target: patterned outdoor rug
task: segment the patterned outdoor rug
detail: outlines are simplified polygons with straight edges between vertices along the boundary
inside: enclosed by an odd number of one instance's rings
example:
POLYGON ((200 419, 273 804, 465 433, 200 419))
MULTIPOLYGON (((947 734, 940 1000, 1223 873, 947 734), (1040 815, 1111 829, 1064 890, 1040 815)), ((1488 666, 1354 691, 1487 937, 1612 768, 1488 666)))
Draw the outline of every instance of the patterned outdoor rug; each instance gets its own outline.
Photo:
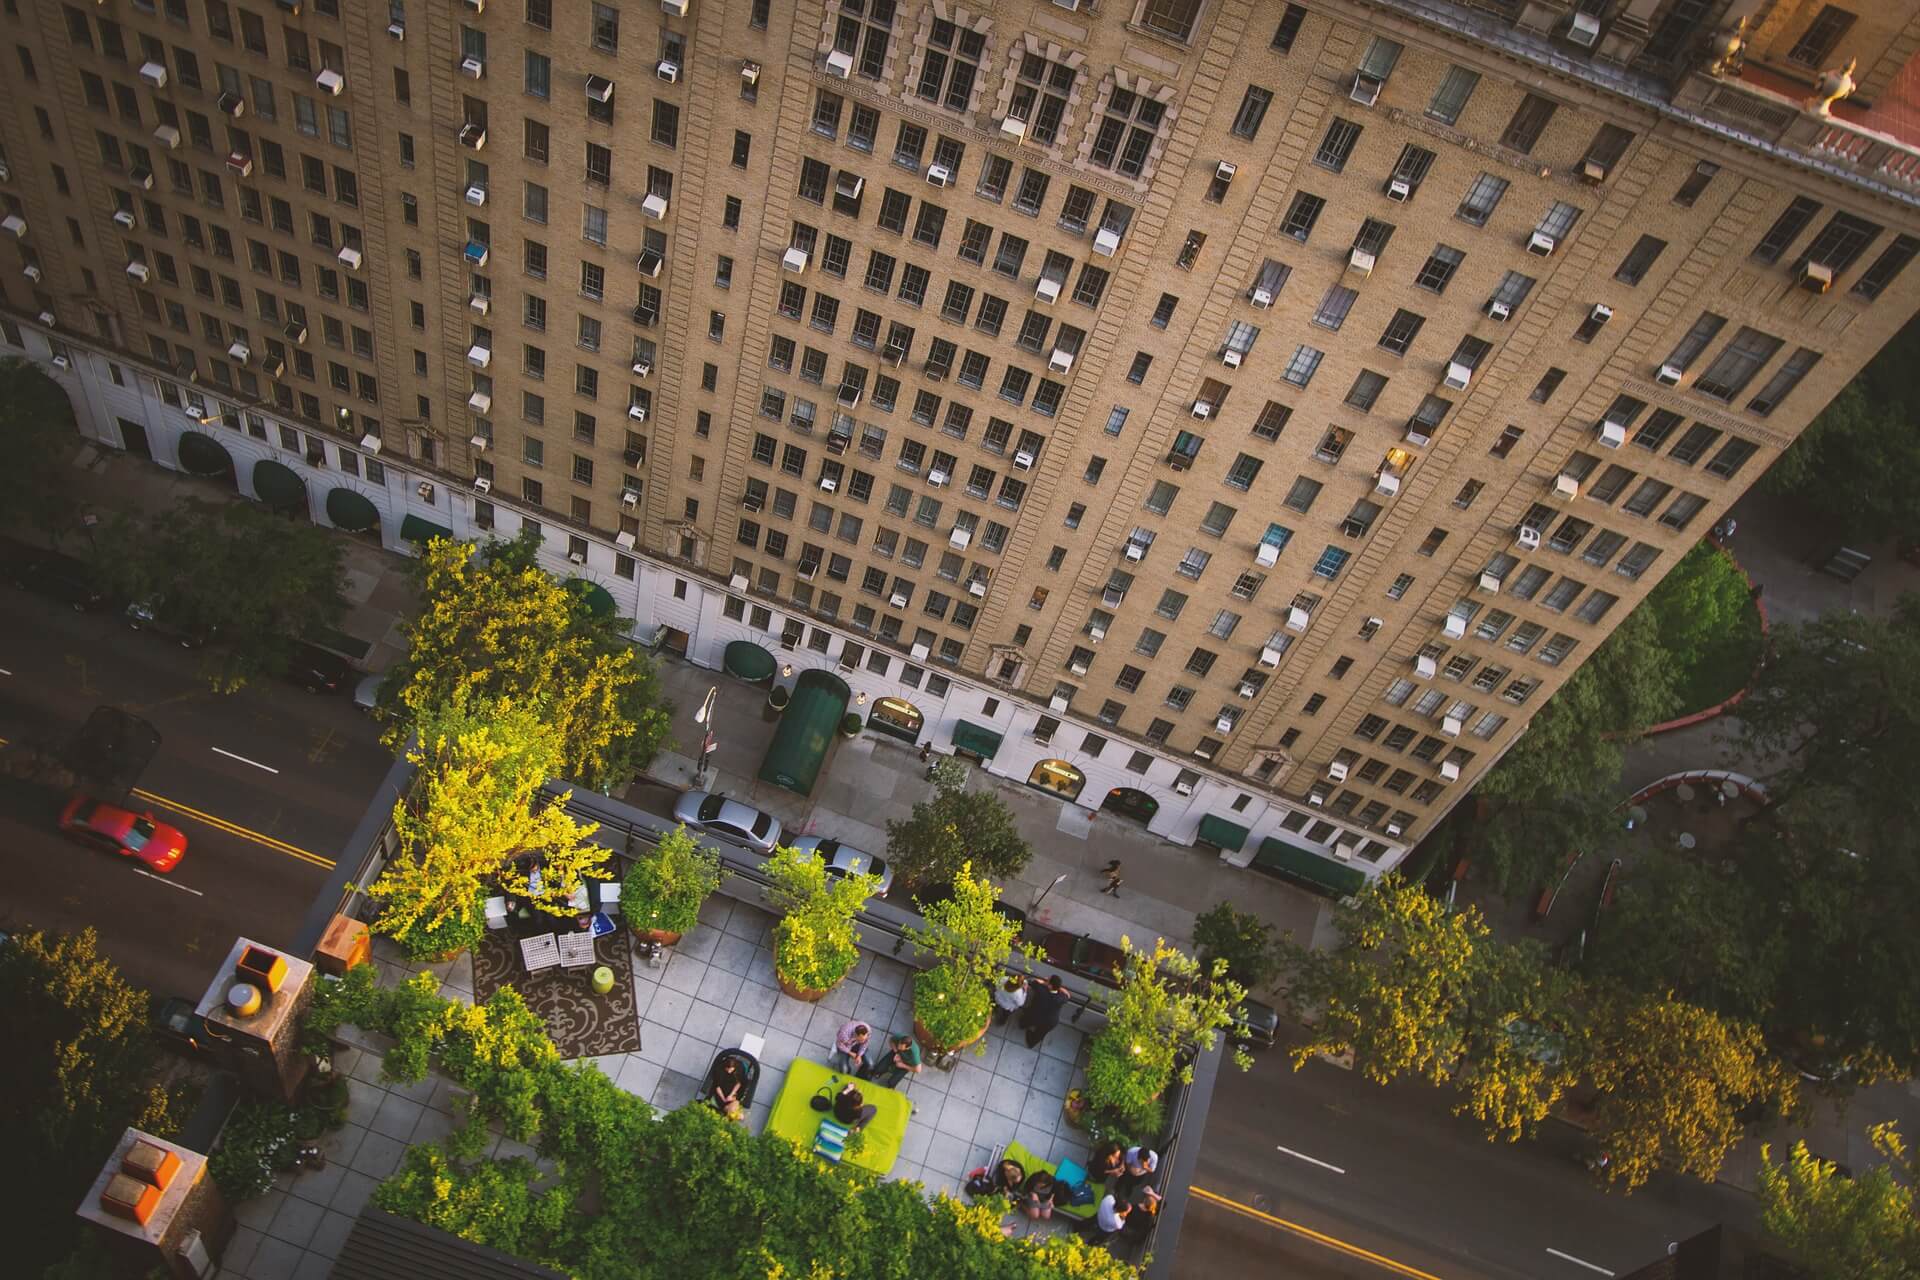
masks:
POLYGON ((562 1057, 569 1059, 637 1051, 641 1043, 632 979, 629 935, 621 929, 595 940, 596 962, 612 967, 616 979, 609 995, 596 995, 591 988, 591 968, 566 970, 555 967, 531 975, 524 972, 518 941, 507 931, 490 931, 475 953, 474 981, 477 1000, 483 1003, 503 986, 514 986, 533 1012, 542 1018, 562 1057))

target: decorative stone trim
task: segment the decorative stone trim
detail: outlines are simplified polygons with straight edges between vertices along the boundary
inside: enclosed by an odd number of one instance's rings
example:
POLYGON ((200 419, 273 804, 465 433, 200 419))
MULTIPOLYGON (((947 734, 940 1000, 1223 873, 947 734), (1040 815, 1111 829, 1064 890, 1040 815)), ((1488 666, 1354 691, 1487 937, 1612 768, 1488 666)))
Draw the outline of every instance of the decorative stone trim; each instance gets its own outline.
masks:
POLYGON ((1773 448, 1784 450, 1792 441, 1735 415, 1701 404, 1691 399, 1675 399, 1671 389, 1639 378, 1623 379, 1621 390, 1658 407, 1668 407, 1695 420, 1707 423, 1737 437, 1755 439, 1773 448))
MULTIPOLYGON (((994 114, 998 118, 1004 118, 1010 111, 1012 98, 1018 87, 1018 72, 1025 53, 1033 53, 1068 67, 1075 72, 1073 85, 1067 96, 1067 105, 1060 124, 1058 140, 1070 137, 1083 99, 1086 56, 1082 51, 1068 49, 1054 42, 1042 40, 1030 32, 1023 32, 1019 41, 1011 44, 1008 50, 994 114)), ((1058 159, 1061 143, 1057 140, 1052 144, 1041 143, 1030 134, 1026 146, 1058 159)))
MULTIPOLYGON (((879 86, 878 94, 890 100, 897 95, 893 87, 901 43, 910 33, 896 15, 894 26, 888 29, 890 34, 880 77, 876 80, 862 75, 857 69, 859 53, 855 51, 856 70, 842 84, 850 86, 855 82, 879 86)), ((816 48, 815 70, 823 68, 825 59, 834 49, 834 42, 840 11, 835 5, 823 6, 822 33, 816 48)), ((863 32, 869 24, 861 21, 863 32)))
POLYGON ((1180 115, 1175 91, 1171 85, 1159 85, 1147 78, 1116 67, 1103 79, 1076 155, 1078 163, 1085 168, 1096 169, 1090 158, 1096 136, 1112 94, 1117 88, 1160 103, 1166 110, 1138 178, 1130 179, 1114 173, 1114 180, 1143 191, 1148 188, 1180 115))
POLYGON ((977 15, 964 7, 948 4, 943 0, 934 0, 923 10, 915 27, 914 49, 906 67, 899 95, 901 99, 920 103, 948 118, 959 117, 971 125, 977 120, 992 66, 993 48, 991 37, 994 21, 990 15, 977 15), (952 21, 957 27, 982 36, 986 41, 970 93, 967 107, 963 113, 954 113, 941 102, 930 102, 917 94, 934 20, 952 21))

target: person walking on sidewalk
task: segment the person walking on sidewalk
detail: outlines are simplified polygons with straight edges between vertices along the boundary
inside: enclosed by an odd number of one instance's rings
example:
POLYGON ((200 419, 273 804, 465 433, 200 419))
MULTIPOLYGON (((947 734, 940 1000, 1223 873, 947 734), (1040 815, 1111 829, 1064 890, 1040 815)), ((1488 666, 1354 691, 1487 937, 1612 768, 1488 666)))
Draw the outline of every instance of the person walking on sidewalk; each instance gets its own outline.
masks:
POLYGON ((1099 892, 1117 897, 1119 889, 1123 882, 1120 872, 1121 863, 1117 858, 1108 862, 1102 870, 1107 879, 1106 886, 1099 892))
POLYGON ((1048 978, 1045 985, 1031 993, 1022 1014, 1022 1026, 1025 1031, 1026 1046, 1030 1049, 1037 1049, 1052 1029, 1058 1025, 1061 1013, 1068 1002, 1070 994, 1056 974, 1048 978))

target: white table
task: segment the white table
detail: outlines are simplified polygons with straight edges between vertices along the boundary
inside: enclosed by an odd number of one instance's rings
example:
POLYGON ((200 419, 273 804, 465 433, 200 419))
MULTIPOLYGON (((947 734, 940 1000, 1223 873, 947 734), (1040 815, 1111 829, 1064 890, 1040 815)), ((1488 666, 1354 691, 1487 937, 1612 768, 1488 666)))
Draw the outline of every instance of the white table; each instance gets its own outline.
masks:
POLYGON ((557 935, 558 964, 566 970, 592 966, 596 963, 594 940, 590 930, 557 935))
POLYGON ((525 970, 530 973, 561 965, 561 957, 554 934, 548 933, 524 938, 520 942, 525 970))

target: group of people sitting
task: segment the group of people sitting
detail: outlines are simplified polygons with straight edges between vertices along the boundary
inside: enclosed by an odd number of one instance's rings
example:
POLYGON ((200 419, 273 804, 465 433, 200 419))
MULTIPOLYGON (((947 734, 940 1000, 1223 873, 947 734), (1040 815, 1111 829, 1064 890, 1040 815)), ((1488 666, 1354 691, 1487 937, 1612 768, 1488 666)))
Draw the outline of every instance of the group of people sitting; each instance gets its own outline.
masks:
POLYGON ((870 1061, 867 1056, 871 1033, 870 1025, 856 1019, 843 1024, 836 1036, 834 1051, 827 1063, 836 1071, 890 1087, 896 1087, 909 1075, 919 1075, 923 1069, 921 1048, 911 1034, 891 1034, 884 1050, 875 1053, 870 1061))
MULTIPOLYGON (((1158 1167, 1158 1153, 1144 1146, 1125 1147, 1111 1142, 1096 1152, 1088 1174, 1090 1181, 1106 1183, 1106 1192, 1098 1203, 1094 1216, 1082 1229, 1094 1243, 1104 1243, 1118 1236, 1131 1242, 1145 1239, 1163 1197, 1149 1184, 1158 1167)), ((976 1195, 1005 1195, 1017 1212, 1034 1221, 1050 1220, 1057 1205, 1066 1204, 1073 1190, 1044 1168, 1029 1173, 1015 1160, 1003 1158, 990 1173, 984 1173, 968 1190, 976 1195)))

